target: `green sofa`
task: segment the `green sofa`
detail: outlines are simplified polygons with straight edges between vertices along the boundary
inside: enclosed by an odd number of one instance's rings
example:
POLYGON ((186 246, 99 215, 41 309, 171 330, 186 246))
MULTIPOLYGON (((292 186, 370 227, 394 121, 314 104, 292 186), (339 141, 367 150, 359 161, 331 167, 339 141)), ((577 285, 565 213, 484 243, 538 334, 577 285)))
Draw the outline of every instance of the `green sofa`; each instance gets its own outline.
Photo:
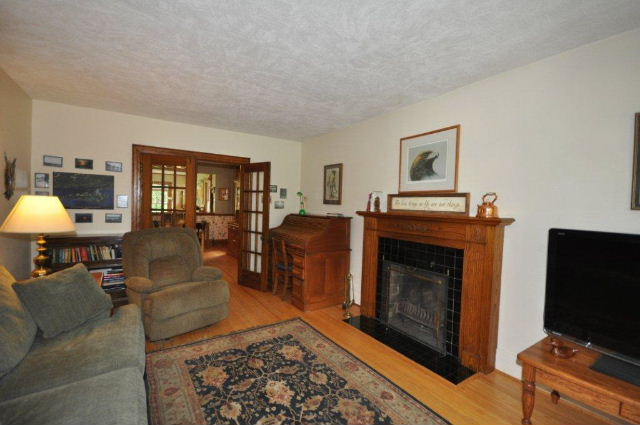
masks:
MULTIPOLYGON (((143 379, 145 363, 144 332, 138 307, 132 304, 119 308, 112 317, 106 312, 54 337, 45 338, 12 287, 15 280, 5 268, 0 266, 0 357, 0 425, 36 425, 40 424, 81 425, 101 424, 136 425, 147 424, 147 409, 145 385, 143 379)), ((69 294, 69 303, 74 301, 73 295, 69 294)))

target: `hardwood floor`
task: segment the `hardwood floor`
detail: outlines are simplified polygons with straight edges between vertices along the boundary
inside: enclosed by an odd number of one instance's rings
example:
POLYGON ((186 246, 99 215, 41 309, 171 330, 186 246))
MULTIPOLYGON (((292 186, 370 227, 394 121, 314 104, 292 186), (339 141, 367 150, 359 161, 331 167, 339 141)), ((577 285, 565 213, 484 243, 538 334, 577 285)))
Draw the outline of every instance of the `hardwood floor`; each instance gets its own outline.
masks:
MULTIPOLYGON (((147 341, 147 352, 180 345, 235 331, 297 317, 301 317, 317 329, 454 424, 521 424, 521 385, 519 381, 499 371, 487 375, 477 374, 456 386, 363 333, 342 322, 342 311, 338 306, 305 313, 268 292, 262 292, 240 286, 236 282, 236 261, 226 254, 223 247, 216 247, 206 252, 205 263, 222 269, 231 289, 230 314, 227 319, 217 324, 163 341, 152 343, 147 341)), ((538 389, 532 421, 534 425, 563 425, 574 424, 595 425, 616 423, 610 419, 580 408, 562 398, 557 406, 552 404, 548 393, 538 389)))

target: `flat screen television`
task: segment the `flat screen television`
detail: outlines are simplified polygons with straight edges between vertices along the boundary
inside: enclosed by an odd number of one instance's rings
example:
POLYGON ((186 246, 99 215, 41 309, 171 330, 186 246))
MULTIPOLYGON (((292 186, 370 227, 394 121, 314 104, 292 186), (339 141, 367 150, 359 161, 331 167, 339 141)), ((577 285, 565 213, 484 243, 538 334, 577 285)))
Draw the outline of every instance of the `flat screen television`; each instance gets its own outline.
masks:
POLYGON ((568 339, 640 367, 640 235, 561 229, 549 229, 547 273, 544 318, 544 329, 548 334, 568 339))

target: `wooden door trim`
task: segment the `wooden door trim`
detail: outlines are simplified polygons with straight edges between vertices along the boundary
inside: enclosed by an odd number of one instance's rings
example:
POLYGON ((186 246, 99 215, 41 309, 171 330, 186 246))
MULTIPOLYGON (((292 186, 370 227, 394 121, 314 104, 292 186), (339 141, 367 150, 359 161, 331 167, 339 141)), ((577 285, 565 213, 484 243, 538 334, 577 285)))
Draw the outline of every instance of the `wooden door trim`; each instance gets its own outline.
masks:
POLYGON ((138 230, 142 229, 141 215, 143 190, 142 189, 143 185, 142 160, 143 155, 150 154, 176 156, 184 158, 188 164, 191 162, 192 166, 196 166, 199 161, 213 162, 227 164, 237 165, 250 163, 250 158, 195 151, 134 144, 132 146, 132 173, 131 226, 132 230, 138 230))

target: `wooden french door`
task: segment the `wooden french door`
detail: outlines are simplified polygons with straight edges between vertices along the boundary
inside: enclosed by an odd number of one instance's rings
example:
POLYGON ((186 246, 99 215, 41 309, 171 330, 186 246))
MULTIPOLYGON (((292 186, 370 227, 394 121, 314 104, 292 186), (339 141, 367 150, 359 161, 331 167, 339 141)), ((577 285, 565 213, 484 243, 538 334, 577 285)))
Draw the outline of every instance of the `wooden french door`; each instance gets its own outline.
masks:
POLYGON ((269 208, 270 162, 242 164, 240 168, 240 212, 239 216, 241 237, 240 238, 240 254, 238 264, 238 282, 242 285, 261 290, 267 290, 268 256, 267 244, 269 225, 269 208))
POLYGON ((189 157, 171 155, 143 154, 142 159, 142 175, 143 179, 142 192, 142 202, 140 214, 141 228, 162 227, 195 227, 195 207, 196 203, 195 178, 196 172, 195 161, 189 157))

